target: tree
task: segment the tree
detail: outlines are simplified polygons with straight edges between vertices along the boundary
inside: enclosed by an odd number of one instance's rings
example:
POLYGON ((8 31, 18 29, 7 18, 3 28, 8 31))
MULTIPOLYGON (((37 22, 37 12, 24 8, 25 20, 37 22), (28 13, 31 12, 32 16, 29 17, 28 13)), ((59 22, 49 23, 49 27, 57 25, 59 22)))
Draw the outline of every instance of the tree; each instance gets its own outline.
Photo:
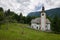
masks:
POLYGON ((9 8, 6 12, 5 10, 5 16, 9 16, 11 12, 10 13, 10 9, 9 8))
POLYGON ((4 15, 5 13, 5 21, 8 22, 17 22, 18 20, 18 16, 15 12, 11 11, 10 10, 9 8, 7 11, 5 11, 4 15))
POLYGON ((0 11, 3 11, 3 9, 4 8, 0 7, 0 11))
POLYGON ((0 8, 0 27, 1 29, 1 24, 4 23, 4 13, 2 8, 0 8))
POLYGON ((19 16, 20 18, 21 21, 23 16, 21 12, 19 16))
POLYGON ((60 19, 55 13, 55 15, 52 21, 51 26, 52 31, 54 31, 56 33, 60 33, 60 19))
POLYGON ((21 23, 24 21, 22 19, 23 17, 22 13, 20 13, 18 21, 21 23))

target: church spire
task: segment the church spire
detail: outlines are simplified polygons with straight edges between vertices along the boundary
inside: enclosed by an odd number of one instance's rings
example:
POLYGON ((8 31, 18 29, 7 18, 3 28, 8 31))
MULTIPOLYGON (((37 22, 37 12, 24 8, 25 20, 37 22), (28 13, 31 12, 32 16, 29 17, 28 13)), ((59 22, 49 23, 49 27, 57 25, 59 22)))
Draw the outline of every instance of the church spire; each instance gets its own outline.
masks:
POLYGON ((45 10, 44 6, 42 6, 42 12, 46 11, 45 10))
POLYGON ((44 6, 42 4, 42 8, 41 17, 41 30, 44 31, 46 30, 46 15, 44 6))
POLYGON ((42 6, 42 11, 44 11, 44 6, 42 6))

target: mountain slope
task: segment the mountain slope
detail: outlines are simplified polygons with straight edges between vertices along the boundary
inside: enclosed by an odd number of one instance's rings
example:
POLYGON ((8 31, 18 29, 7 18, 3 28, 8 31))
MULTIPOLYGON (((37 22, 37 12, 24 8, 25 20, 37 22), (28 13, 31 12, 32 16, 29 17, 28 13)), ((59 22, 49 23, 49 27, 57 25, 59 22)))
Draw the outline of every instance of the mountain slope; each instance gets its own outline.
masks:
MULTIPOLYGON (((60 8, 57 8, 48 10, 45 11, 48 16, 50 17, 54 17, 54 14, 57 14, 60 18, 60 8)), ((40 16, 41 12, 32 12, 27 15, 28 16, 40 16)))
POLYGON ((0 33, 0 40, 60 40, 60 34, 56 34, 44 32, 39 31, 28 28, 25 26, 29 26, 25 24, 13 23, 9 23, 7 24, 8 23, 4 24, 1 26, 0 33), (7 28, 9 29, 6 29, 7 28))

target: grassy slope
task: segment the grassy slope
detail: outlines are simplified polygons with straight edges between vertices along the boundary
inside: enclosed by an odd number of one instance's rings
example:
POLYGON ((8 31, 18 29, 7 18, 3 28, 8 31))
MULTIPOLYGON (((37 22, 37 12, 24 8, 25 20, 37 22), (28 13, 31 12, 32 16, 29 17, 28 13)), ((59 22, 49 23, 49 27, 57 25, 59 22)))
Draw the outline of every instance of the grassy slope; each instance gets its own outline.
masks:
POLYGON ((32 30, 32 29, 26 28, 27 25, 26 24, 10 23, 10 24, 4 24, 4 25, 2 25, 2 29, 0 30, 0 40, 60 40, 60 34, 45 33, 45 32, 40 32, 40 31, 32 30), (7 29, 9 29, 7 30, 7 29), (7 28, 8 27, 8 28, 7 28))

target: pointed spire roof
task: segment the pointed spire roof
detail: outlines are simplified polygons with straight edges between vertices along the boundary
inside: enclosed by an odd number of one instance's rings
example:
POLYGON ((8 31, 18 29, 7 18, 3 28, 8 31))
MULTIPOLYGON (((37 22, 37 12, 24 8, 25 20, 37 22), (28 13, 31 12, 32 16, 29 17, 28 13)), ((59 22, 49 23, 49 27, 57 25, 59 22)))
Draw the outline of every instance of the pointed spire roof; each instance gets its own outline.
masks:
POLYGON ((42 7, 42 11, 46 10, 45 9, 43 5, 42 7))
POLYGON ((45 12, 44 4, 42 4, 42 12, 45 12))

